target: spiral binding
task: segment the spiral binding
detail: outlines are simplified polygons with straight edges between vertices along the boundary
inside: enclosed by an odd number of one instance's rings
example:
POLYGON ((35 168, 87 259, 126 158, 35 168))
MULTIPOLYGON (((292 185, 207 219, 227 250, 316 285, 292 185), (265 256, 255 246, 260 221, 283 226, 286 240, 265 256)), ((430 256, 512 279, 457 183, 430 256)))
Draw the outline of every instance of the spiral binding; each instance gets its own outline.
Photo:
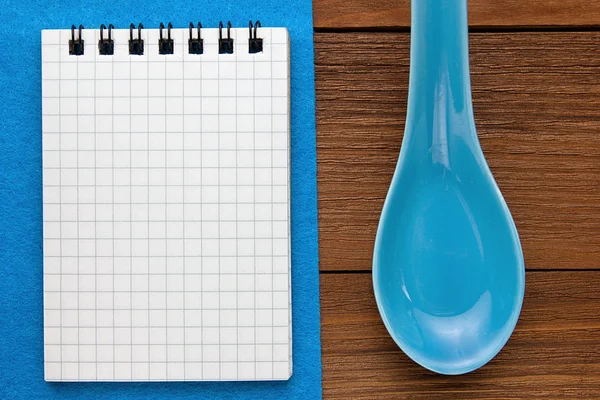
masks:
POLYGON ((219 41, 218 39, 219 54, 233 54, 233 40, 231 37, 231 24, 228 20, 227 27, 227 38, 223 38, 222 32, 223 30, 223 25, 221 21, 219 23, 219 41))
POLYGON ((78 56, 84 54, 84 42, 82 39, 82 30, 84 29, 83 25, 79 25, 78 30, 78 39, 75 38, 75 29, 76 29, 75 25, 72 25, 71 30, 71 38, 69 41, 69 54, 78 56))
MULTIPOLYGON (((129 27, 130 35, 128 46, 130 55, 144 55, 144 42, 141 33, 144 28, 140 22, 137 27, 132 22, 129 27), (137 34, 133 34, 137 29, 137 34)), ((103 24, 100 25, 100 38, 98 42, 98 51, 99 55, 114 55, 114 41, 112 37, 112 30, 115 29, 113 24, 109 24, 108 28, 103 24), (104 30, 108 31, 107 37, 104 37, 104 30)), ((218 50, 219 54, 233 54, 234 50, 234 40, 231 36, 231 22, 228 21, 226 27, 226 36, 224 33, 225 28, 222 21, 219 21, 219 29, 218 50)), ((162 33, 165 29, 165 25, 160 22, 159 31, 158 49, 160 55, 170 55, 174 53, 174 40, 171 36, 171 32, 173 25, 169 22, 166 28, 167 32, 166 36, 162 33)), ((204 45, 201 33, 202 25, 199 21, 196 26, 197 35, 193 35, 194 23, 189 23, 188 53, 191 54, 200 55, 204 53, 204 45)), ((85 47, 82 37, 83 25, 76 26, 72 24, 71 31, 71 37, 69 40, 69 55, 83 56, 85 47)), ((252 54, 263 52, 263 39, 258 36, 258 30, 261 26, 260 20, 255 22, 249 21, 248 53, 252 54)))
POLYGON ((163 38, 163 34, 164 24, 160 22, 159 35, 160 35, 159 42, 159 54, 173 54, 174 48, 174 42, 171 37, 171 33, 172 25, 169 21, 168 26, 168 38, 163 38))
POLYGON ((257 20, 253 28, 252 20, 249 23, 249 53, 253 54, 258 53, 263 51, 263 39, 258 37, 258 29, 261 25, 260 21, 257 20))
POLYGON ((197 27, 197 38, 193 38, 193 32, 192 34, 193 27, 193 23, 190 23, 189 28, 189 33, 188 48, 189 54, 203 54, 203 40, 201 36, 201 30, 202 26, 200 22, 198 22, 197 27))
POLYGON ((106 27, 103 23, 100 27, 100 39, 98 44, 99 50, 100 55, 114 55, 114 42, 112 38, 112 30, 115 27, 111 24, 109 24, 108 29, 108 37, 106 40, 104 37, 104 30, 106 27))
POLYGON ((140 23, 138 24, 137 31, 138 31, 137 38, 134 39, 133 32, 135 28, 134 24, 130 23, 130 28, 129 51, 130 55, 144 55, 144 42, 141 36, 141 30, 143 29, 143 25, 140 23))

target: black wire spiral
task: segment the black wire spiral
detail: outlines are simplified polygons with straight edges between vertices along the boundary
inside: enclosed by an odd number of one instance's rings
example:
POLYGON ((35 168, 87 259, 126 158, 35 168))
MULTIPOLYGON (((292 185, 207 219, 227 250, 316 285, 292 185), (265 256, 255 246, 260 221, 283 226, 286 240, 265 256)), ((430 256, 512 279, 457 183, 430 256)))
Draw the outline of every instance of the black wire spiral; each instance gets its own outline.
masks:
MULTIPOLYGON (((115 29, 113 24, 109 24, 107 29, 106 24, 100 24, 100 38, 98 41, 98 51, 99 55, 114 55, 115 44, 111 33, 115 29), (109 30, 106 38, 104 34, 105 30, 109 30)), ((219 23, 218 54, 234 54, 234 38, 231 37, 231 30, 232 26, 229 20, 225 26, 221 20, 219 23), (226 28, 226 34, 223 33, 226 28)), ((144 40, 142 37, 142 30, 144 27, 140 22, 136 27, 132 22, 129 27, 130 35, 129 33, 128 49, 130 55, 144 55, 144 40), (133 35, 135 30, 137 30, 137 34, 133 35)), ((195 27, 193 23, 189 23, 188 53, 191 54, 200 55, 204 53, 204 43, 201 33, 202 25, 199 21, 195 27), (196 34, 192 31, 196 28, 196 34)), ((170 55, 174 54, 175 42, 170 33, 174 26, 169 22, 166 27, 167 31, 166 38, 163 32, 165 28, 164 23, 160 23, 159 29, 158 52, 162 55, 170 55)), ((71 31, 71 36, 69 40, 69 55, 80 56, 84 54, 85 47, 83 37, 83 26, 79 24, 79 28, 72 24, 71 31)), ((260 20, 255 22, 249 21, 248 53, 252 54, 263 52, 263 38, 258 37, 258 30, 261 26, 260 20)))

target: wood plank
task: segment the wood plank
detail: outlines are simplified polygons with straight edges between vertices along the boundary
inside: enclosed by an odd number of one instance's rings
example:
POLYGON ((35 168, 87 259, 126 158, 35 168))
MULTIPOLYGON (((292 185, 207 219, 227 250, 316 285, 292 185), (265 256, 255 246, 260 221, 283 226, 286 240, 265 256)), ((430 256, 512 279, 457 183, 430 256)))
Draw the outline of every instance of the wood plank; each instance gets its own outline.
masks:
MULTIPOLYGON (((565 33, 471 34, 472 84, 476 122, 483 150, 514 217, 522 242, 527 268, 588 269, 600 267, 600 90, 600 32, 565 33)), ((402 137, 406 105, 409 62, 409 35, 402 33, 354 33, 342 34, 316 33, 317 138, 320 256, 322 270, 369 270, 378 218, 395 165, 402 137)))
POLYGON ((520 319, 516 329, 506 346, 490 363, 475 372, 460 376, 443 376, 432 373, 417 365, 401 352, 388 334, 379 316, 373 295, 370 274, 321 274, 321 298, 323 377, 323 390, 325 399, 487 399, 541 398, 546 399, 589 398, 597 399, 600 394, 600 321, 597 316, 600 308, 600 271, 577 271, 541 272, 527 272, 526 296, 520 319))
MULTIPOLYGON (((600 2, 584 0, 478 0, 469 0, 469 21, 471 26, 487 28, 492 27, 500 28, 507 27, 550 27, 573 26, 595 26, 600 25, 600 2)), ((365 28, 391 28, 408 27, 410 23, 410 0, 315 0, 313 4, 313 13, 314 25, 316 29, 365 28)))

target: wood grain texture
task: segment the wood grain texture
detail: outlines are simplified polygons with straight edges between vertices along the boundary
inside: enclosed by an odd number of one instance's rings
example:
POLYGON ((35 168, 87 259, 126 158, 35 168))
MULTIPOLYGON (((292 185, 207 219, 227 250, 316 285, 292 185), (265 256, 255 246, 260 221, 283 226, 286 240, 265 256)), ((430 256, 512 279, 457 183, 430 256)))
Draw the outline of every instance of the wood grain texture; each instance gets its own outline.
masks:
MULTIPOLYGON (((591 269, 600 267, 600 62, 600 32, 556 33, 471 34, 471 60, 473 95, 476 122, 483 150, 514 217, 522 242, 526 264, 529 269, 591 269)), ((409 35, 402 33, 320 33, 315 35, 317 104, 317 140, 320 250, 321 270, 370 270, 373 242, 380 212, 395 165, 402 138, 407 94, 409 59, 409 35)))
MULTIPOLYGON (((600 2, 584 0, 469 0, 469 22, 471 26, 486 27, 503 27, 584 26, 600 25, 600 2)), ((410 23, 410 0, 315 0, 313 4, 314 27, 318 29, 331 28, 389 28, 408 27, 410 23)))
POLYGON ((451 377, 434 374, 415 364, 401 352, 388 334, 377 311, 371 285, 371 274, 321 274, 321 301, 324 399, 522 399, 527 398, 556 399, 579 398, 600 399, 600 320, 597 313, 600 308, 600 271, 566 271, 554 272, 528 272, 525 302, 516 330, 504 349, 489 364, 470 374, 451 377))

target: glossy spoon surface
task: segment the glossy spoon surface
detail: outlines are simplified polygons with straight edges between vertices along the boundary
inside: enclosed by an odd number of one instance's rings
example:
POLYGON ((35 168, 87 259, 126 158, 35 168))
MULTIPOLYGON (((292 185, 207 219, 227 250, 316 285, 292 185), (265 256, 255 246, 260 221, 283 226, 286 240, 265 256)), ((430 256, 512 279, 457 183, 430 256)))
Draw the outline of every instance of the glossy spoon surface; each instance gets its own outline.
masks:
POLYGON ((472 110, 469 68, 467 10, 466 0, 412 0, 411 55, 409 95, 405 132, 398 162, 380 219, 373 256, 373 285, 380 314, 391 336, 408 356, 424 367, 441 374, 462 374, 477 369, 493 358, 506 343, 514 329, 520 312, 524 294, 525 270, 520 242, 512 217, 486 162, 478 140, 472 110))

